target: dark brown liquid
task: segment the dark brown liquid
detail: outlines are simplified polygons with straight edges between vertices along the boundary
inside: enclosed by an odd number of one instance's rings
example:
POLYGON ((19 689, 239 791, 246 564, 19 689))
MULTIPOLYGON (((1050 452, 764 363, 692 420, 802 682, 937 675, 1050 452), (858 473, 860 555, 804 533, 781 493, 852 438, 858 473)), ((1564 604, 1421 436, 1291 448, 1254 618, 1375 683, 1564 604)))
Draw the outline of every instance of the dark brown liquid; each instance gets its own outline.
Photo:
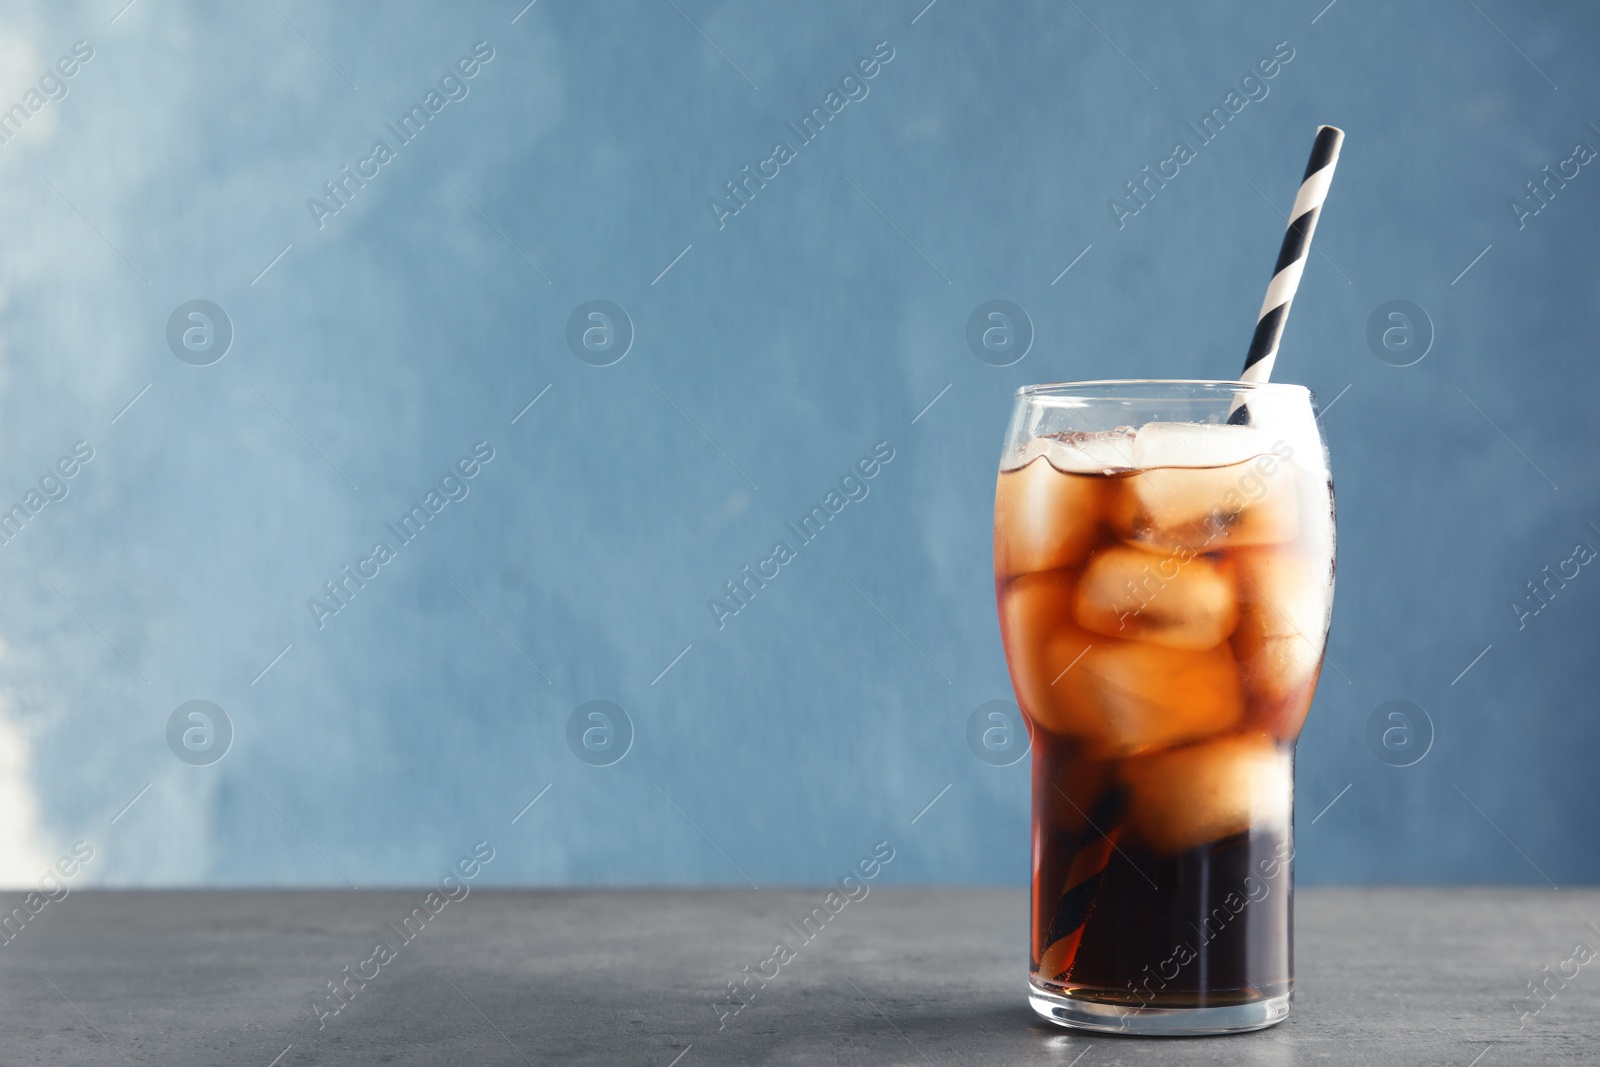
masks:
POLYGON ((1036 985, 1062 994, 1134 1007, 1203 1007, 1243 1003, 1283 995, 1292 986, 1292 846, 1284 829, 1250 830, 1174 855, 1163 855, 1118 828, 1123 824, 1127 788, 1112 780, 1082 803, 1070 777, 1085 773, 1071 742, 1036 729, 1032 748, 1035 814, 1032 975, 1036 985), (1075 795, 1084 819, 1069 804, 1062 818, 1062 790, 1075 795), (1080 881, 1071 877, 1073 870, 1092 872, 1107 853, 1101 873, 1080 881))
POLYGON ((1032 724, 1034 839, 1032 982, 1040 990, 1137 1009, 1227 1006, 1279 997, 1292 987, 1292 749, 1317 684, 1332 590, 1333 538, 1330 489, 1324 470, 1299 467, 1275 450, 1222 468, 1154 468, 1106 475, 1064 472, 1043 458, 1000 473, 996 503, 996 586, 1003 640, 1018 702, 1032 724))

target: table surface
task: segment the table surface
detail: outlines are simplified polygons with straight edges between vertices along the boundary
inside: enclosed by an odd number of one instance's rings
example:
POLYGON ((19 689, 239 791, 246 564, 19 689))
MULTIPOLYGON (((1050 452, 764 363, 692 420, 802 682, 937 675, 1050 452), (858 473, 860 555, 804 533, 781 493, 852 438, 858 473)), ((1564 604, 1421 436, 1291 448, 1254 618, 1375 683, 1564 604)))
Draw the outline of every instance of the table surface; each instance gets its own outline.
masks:
POLYGON ((788 926, 822 905, 826 890, 470 890, 405 941, 398 928, 428 891, 77 891, 42 908, 0 948, 0 987, 13 1011, 0 1032, 0 1063, 212 1065, 598 1063, 690 1067, 708 1064, 1057 1064, 1080 1067, 1150 1063, 1288 1064, 1304 1062, 1475 1065, 1600 1062, 1600 973, 1570 961, 1579 943, 1599 950, 1600 891, 1509 889, 1307 889, 1297 893, 1297 990, 1290 1019, 1268 1031, 1219 1038, 1153 1039, 1079 1034, 1039 1023, 1025 1003, 1025 893, 1016 889, 876 889, 841 910, 742 1011, 717 1024, 727 982, 759 967, 779 938, 800 942, 788 926), (312 1005, 336 1006, 326 987, 348 967, 375 976, 321 1022, 312 1005), (398 950, 388 962, 367 963, 379 939, 398 950), (1549 964, 1546 1001, 1526 999, 1549 964))

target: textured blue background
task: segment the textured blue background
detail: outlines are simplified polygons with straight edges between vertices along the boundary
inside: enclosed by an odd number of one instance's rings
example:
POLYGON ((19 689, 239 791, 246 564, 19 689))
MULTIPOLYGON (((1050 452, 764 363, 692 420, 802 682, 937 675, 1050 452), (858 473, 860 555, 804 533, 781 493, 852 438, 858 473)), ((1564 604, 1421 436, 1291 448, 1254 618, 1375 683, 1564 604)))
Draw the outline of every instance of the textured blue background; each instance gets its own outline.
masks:
POLYGON ((1297 3, 1185 5, 924 2, 751 5, 712 0, 339 6, 112 0, 85 5, 10 4, 0 22, 0 106, 8 106, 80 38, 95 56, 0 152, 0 497, 12 502, 80 438, 96 457, 0 554, 6 880, 24 881, 78 837, 99 849, 85 877, 107 884, 370 884, 425 881, 483 837, 500 850, 484 877, 501 883, 812 882, 834 877, 883 838, 897 845, 890 880, 1017 883, 1026 877, 1027 765, 985 766, 964 740, 972 709, 1010 694, 995 621, 989 551, 994 470, 1012 391, 1026 382, 1120 376, 1226 377, 1237 372, 1315 124, 1342 125, 1349 139, 1277 368, 1322 397, 1338 492, 1339 585, 1327 671, 1299 749, 1299 873, 1304 882, 1577 882, 1597 877, 1594 668, 1600 576, 1587 567, 1520 631, 1510 603, 1581 540, 1600 548, 1595 405, 1600 172, 1588 165, 1521 228, 1508 202, 1581 141, 1600 148, 1600 17, 1589 5, 1297 3), (496 451, 470 489, 320 631, 305 604, 480 439, 496 451), (896 451, 870 488, 720 632, 706 604, 879 440, 896 451), (495 50, 469 89, 319 230, 306 204, 480 40, 495 50), (708 202, 883 40, 895 58, 723 229, 708 202), (1121 230, 1107 203, 1284 40, 1295 58, 1121 230), (980 363, 964 341, 972 309, 996 297, 1024 307, 1037 334, 1028 357, 1005 369, 980 363), (595 297, 623 306, 637 331, 628 357, 604 369, 579 361, 565 343, 568 315, 595 297), (196 297, 220 304, 237 332, 229 354, 208 368, 180 363, 164 339, 172 309, 196 297), (191 768, 166 748, 167 716, 191 698, 225 707, 237 733, 223 761, 191 768), (614 767, 585 766, 564 739, 574 707, 614 700, 635 724, 633 749, 614 767), (1367 718, 1391 698, 1426 708, 1436 737, 1420 764, 1392 768, 1367 746, 1367 718), (1368 317, 1394 298, 1424 307, 1437 336, 1422 363, 1391 367, 1368 348, 1368 317))

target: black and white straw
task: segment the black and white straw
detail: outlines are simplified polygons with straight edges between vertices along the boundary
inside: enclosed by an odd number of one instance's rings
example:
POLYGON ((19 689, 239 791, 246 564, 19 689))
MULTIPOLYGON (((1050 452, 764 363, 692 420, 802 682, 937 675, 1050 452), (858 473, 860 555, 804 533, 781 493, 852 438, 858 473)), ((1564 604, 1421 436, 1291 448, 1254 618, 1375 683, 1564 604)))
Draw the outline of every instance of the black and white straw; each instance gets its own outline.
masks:
POLYGON ((1293 206, 1276 265, 1258 316, 1258 320, 1241 377, 1245 382, 1265 382, 1269 380, 1284 328, 1310 249, 1313 236, 1338 160, 1344 134, 1337 127, 1319 126, 1307 167, 1293 206))

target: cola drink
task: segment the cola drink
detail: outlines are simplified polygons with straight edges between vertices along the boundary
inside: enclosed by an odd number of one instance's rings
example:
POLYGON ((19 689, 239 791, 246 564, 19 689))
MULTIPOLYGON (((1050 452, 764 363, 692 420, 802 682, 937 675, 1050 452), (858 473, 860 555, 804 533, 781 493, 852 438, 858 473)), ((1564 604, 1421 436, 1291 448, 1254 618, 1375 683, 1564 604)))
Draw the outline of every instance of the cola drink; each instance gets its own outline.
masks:
POLYGON ((1002 635, 1014 690, 1032 729, 1033 847, 1031 986, 1035 1009, 1064 1025, 1142 1032, 1205 1033, 1267 1026, 1285 1016, 1292 987, 1293 757, 1322 665, 1333 592, 1334 536, 1331 483, 1320 433, 1282 411, 1262 398, 1258 425, 1229 425, 1213 403, 1213 422, 1150 421, 1138 426, 1047 432, 1051 418, 1016 419, 997 485, 995 516, 996 588, 1002 635))

